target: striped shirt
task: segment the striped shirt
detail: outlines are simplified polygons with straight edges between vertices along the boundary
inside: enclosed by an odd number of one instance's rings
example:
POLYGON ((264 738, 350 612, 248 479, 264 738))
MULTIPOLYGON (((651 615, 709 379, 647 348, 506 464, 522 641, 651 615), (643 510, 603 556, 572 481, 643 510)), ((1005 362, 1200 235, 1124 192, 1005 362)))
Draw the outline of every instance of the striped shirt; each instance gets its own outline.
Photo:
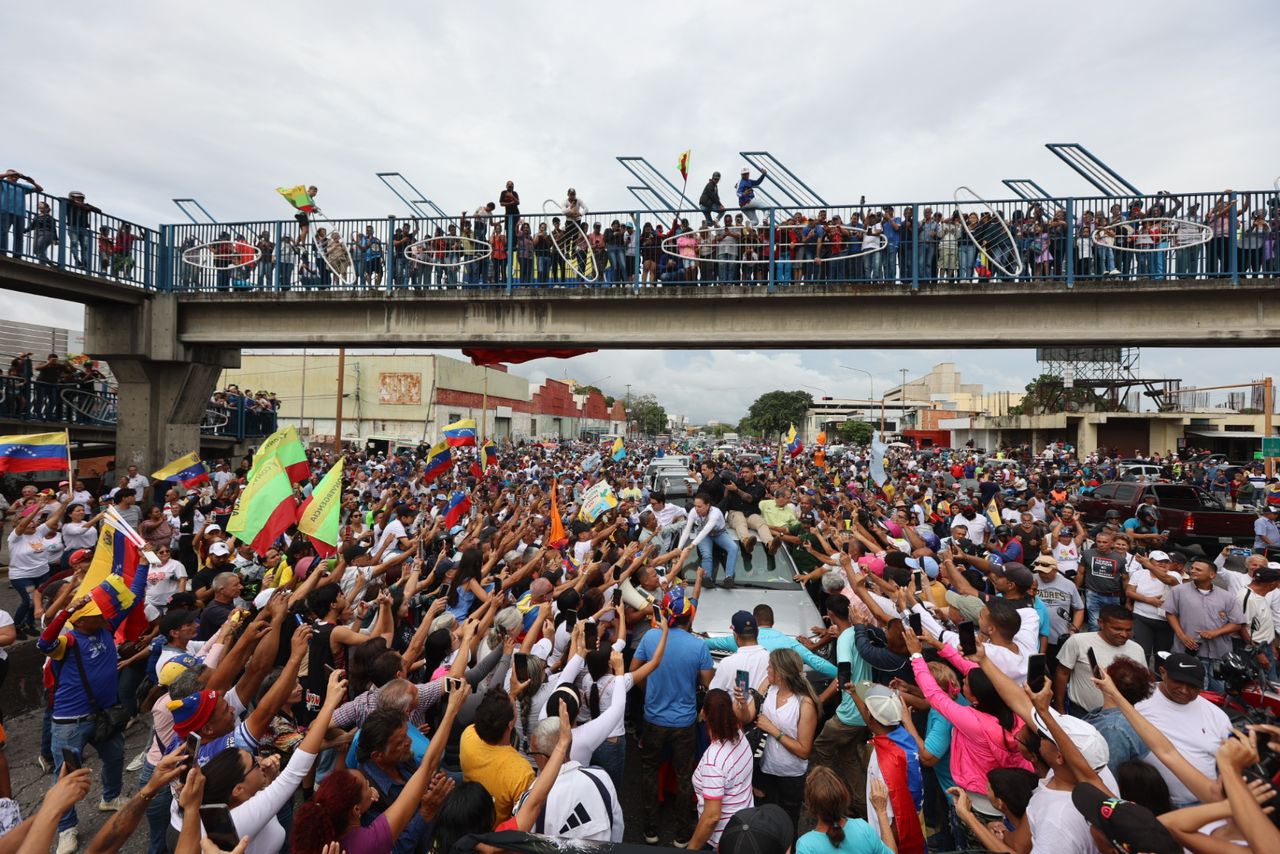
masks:
POLYGON ((752 786, 753 754, 749 741, 740 735, 735 741, 713 741, 703 755, 692 776, 692 784, 697 797, 699 815, 703 811, 706 800, 719 800, 721 804, 720 818, 708 840, 712 846, 716 846, 725 827, 735 813, 754 806, 752 786))

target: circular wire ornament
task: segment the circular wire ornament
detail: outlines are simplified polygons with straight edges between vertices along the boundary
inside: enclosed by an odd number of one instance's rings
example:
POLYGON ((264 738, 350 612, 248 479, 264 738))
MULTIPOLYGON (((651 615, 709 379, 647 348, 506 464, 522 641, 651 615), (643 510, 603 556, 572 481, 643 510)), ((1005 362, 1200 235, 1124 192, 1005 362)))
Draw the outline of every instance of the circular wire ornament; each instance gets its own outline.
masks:
MULTIPOLYGON (((677 245, 671 243, 688 234, 723 234, 722 230, 713 227, 682 232, 664 237, 660 245, 664 255, 686 261, 727 264, 752 265, 768 265, 771 261, 770 257, 742 258, 722 256, 690 256, 681 254, 677 245)), ((873 248, 863 249, 865 228, 844 226, 854 236, 845 244, 851 248, 855 246, 860 250, 856 252, 847 252, 820 258, 776 258, 778 264, 797 264, 824 263, 867 256, 883 250, 888 244, 888 238, 882 234, 876 236, 880 242, 873 248)), ((734 247, 763 248, 770 245, 766 240, 747 241, 735 240, 734 247)), ((776 225, 775 231, 796 230, 804 227, 802 225, 776 225)), ((698 245, 695 250, 705 242, 701 237, 697 237, 698 245)))
POLYGON ((493 247, 489 242, 478 238, 459 235, 441 235, 425 238, 406 247, 405 256, 410 262, 428 267, 451 268, 462 267, 492 257, 493 247), (430 256, 436 253, 465 255, 465 260, 455 261, 434 261, 415 256, 430 256), (449 241, 456 242, 457 248, 439 248, 434 245, 437 241, 449 241), (482 246, 484 251, 466 255, 465 246, 468 241, 473 247, 482 246))
POLYGON ((181 257, 184 263, 194 267, 216 271, 242 268, 256 264, 261 258, 261 250, 255 245, 242 240, 220 240, 183 249, 181 257))
MULTIPOLYGON (((558 203, 551 199, 546 199, 542 206, 543 214, 550 216, 563 217, 567 226, 571 224, 576 228, 582 239, 588 245, 587 258, 587 265, 591 271, 591 277, 586 276, 584 272, 579 269, 577 260, 567 256, 561 243, 552 236, 551 242, 557 253, 564 262, 567 268, 572 270, 578 277, 587 282, 593 283, 598 281, 600 272, 596 266, 594 252, 590 250, 590 240, 587 232, 583 229, 579 220, 570 218, 562 212, 558 203), (547 209, 549 205, 553 207, 552 212, 547 209)), ((569 230, 566 226, 565 235, 570 234, 569 230)))
POLYGON ((1171 217, 1145 217, 1099 227, 1096 227, 1091 241, 1096 245, 1109 248, 1116 252, 1150 253, 1165 252, 1207 244, 1213 238, 1213 230, 1209 225, 1171 217), (1121 245, 1117 243, 1107 244, 1098 240, 1100 230, 1109 230, 1114 232, 1125 231, 1124 239, 1131 244, 1142 236, 1141 228, 1150 223, 1169 223, 1169 227, 1161 231, 1167 245, 1161 246, 1156 243, 1148 245, 1121 245), (1189 227, 1196 235, 1195 239, 1184 242, 1181 227, 1189 227))
POLYGON ((354 260, 347 245, 336 232, 329 232, 326 236, 326 243, 333 245, 336 236, 336 243, 341 252, 336 263, 330 258, 325 246, 321 245, 317 235, 314 230, 311 235, 311 241, 313 248, 332 275, 336 277, 339 283, 348 287, 355 285, 357 280, 354 260), (346 264, 346 271, 344 272, 339 268, 344 257, 346 264))
POLYGON ((969 202, 962 201, 961 194, 966 193, 976 202, 982 205, 992 217, 994 221, 998 222, 1009 241, 1008 255, 1011 255, 1016 263, 1016 270, 1010 271, 997 259, 996 254, 990 247, 983 247, 982 243, 969 228, 966 215, 961 211, 961 225, 966 234, 978 249, 986 255, 988 262, 1009 278, 1018 278, 1024 270, 1017 246, 1017 241, 1007 223, 990 204, 967 186, 961 185, 954 191, 953 198, 958 207, 969 202))

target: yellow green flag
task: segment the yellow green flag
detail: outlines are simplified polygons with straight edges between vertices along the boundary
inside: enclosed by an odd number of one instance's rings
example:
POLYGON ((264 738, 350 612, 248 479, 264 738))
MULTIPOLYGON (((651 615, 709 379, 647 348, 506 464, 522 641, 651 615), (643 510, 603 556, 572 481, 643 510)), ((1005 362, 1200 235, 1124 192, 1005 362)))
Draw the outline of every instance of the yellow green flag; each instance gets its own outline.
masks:
POLYGON ((326 473, 299 511, 298 530, 310 539, 321 557, 328 557, 335 553, 339 541, 343 468, 345 460, 341 459, 326 473))

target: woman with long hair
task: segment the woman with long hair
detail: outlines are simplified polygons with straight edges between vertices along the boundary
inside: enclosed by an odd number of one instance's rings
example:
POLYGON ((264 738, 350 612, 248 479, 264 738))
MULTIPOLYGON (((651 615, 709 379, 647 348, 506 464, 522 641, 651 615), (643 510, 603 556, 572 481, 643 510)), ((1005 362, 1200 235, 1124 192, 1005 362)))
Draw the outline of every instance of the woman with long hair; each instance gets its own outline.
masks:
POLYGON ((752 786, 753 750, 743 731, 729 694, 721 689, 713 689, 707 692, 701 714, 706 726, 710 743, 692 774, 692 784, 697 800, 699 819, 691 839, 683 847, 678 840, 676 846, 696 850, 708 845, 716 847, 722 832, 735 812, 755 806, 752 786))
MULTIPOLYGON (((450 777, 436 773, 447 739, 435 738, 426 752, 418 768, 405 784, 399 796, 367 827, 361 825, 361 817, 373 802, 374 790, 367 778, 359 771, 339 769, 329 774, 317 789, 315 795, 299 807, 296 813, 292 849, 295 854, 320 854, 329 843, 339 842, 343 851, 353 854, 389 854, 398 838, 418 810, 429 785, 437 790, 451 786, 450 777)), ((450 692, 440 729, 447 732, 471 689, 465 683, 450 692)))
POLYGON ((791 815, 798 815, 803 802, 805 780, 820 715, 820 709, 817 694, 803 672, 804 664, 798 653, 790 648, 771 650, 768 659, 766 690, 758 714, 754 697, 742 698, 743 702, 735 702, 735 708, 748 711, 744 724, 753 719, 765 736, 759 774, 755 781, 764 802, 778 805, 791 815))
POLYGON ((895 854, 897 848, 887 811, 888 793, 882 780, 877 777, 871 779, 870 800, 878 817, 878 831, 864 819, 848 817, 852 803, 850 794, 844 781, 836 772, 825 766, 817 766, 809 773, 804 786, 804 805, 808 814, 814 819, 815 828, 797 839, 795 854, 895 854))

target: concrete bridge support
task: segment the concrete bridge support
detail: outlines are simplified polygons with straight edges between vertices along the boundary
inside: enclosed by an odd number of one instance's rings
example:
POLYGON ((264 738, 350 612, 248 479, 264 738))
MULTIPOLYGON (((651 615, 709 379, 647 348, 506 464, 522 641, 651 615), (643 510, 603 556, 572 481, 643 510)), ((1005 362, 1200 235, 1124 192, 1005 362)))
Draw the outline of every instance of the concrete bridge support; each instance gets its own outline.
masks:
POLYGON ((177 338, 178 299, 170 295, 156 295, 139 305, 86 305, 85 326, 86 350, 107 361, 119 383, 119 413, 116 454, 119 469, 133 463, 146 475, 178 457, 201 447, 200 425, 222 369, 240 367, 239 348, 183 345, 177 338))

